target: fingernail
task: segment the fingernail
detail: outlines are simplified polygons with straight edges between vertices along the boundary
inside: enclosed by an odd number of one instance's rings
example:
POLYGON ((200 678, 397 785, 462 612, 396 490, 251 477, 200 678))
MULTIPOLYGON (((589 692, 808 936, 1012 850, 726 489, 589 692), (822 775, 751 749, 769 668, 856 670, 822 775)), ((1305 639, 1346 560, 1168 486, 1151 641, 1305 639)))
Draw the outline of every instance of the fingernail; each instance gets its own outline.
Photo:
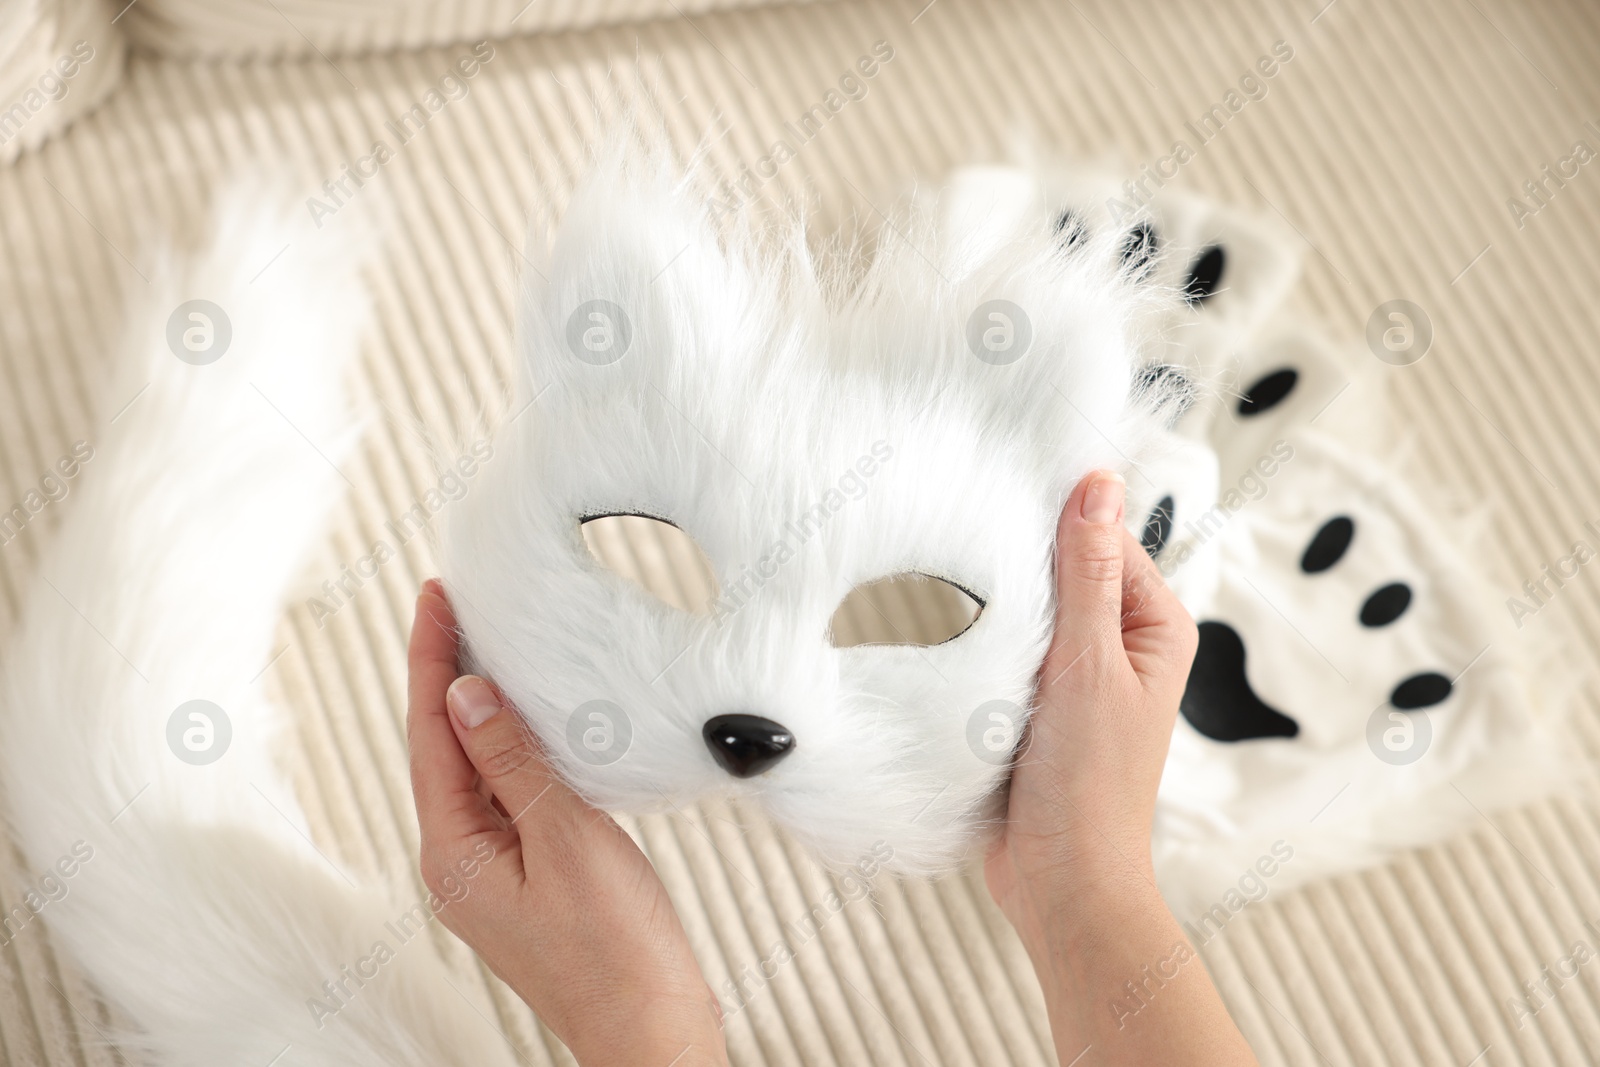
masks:
POLYGON ((444 596, 444 590, 441 581, 436 578, 430 578, 423 583, 421 588, 423 592, 432 594, 442 599, 444 596))
POLYGON ((1122 515, 1125 493, 1125 481, 1121 475, 1110 471, 1101 471, 1094 474, 1085 492, 1081 507, 1082 518, 1093 524, 1108 525, 1118 522, 1122 515))
POLYGON ((474 729, 497 713, 501 707, 499 700, 491 687, 481 678, 470 675, 458 677, 451 685, 447 694, 447 703, 461 726, 467 730, 474 729))

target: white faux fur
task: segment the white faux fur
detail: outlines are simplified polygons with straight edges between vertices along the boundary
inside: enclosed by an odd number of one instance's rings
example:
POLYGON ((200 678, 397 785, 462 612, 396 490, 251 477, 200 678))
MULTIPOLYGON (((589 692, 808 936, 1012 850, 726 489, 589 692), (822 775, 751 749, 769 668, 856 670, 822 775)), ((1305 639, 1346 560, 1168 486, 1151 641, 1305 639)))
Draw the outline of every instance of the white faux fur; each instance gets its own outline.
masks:
POLYGON ((449 515, 443 569, 477 665, 501 684, 573 784, 598 806, 635 812, 682 806, 713 793, 749 797, 828 858, 846 863, 884 842, 901 872, 942 872, 984 838, 1004 771, 975 753, 967 727, 991 700, 1026 708, 1053 612, 1052 531, 1066 492, 1095 465, 1127 470, 1134 532, 1163 497, 1176 499, 1174 542, 1158 559, 1191 612, 1244 630, 1249 683, 1300 726, 1297 736, 1212 741, 1180 719, 1158 813, 1156 860, 1170 899, 1203 908, 1276 845, 1299 859, 1278 865, 1278 888, 1369 864, 1399 848, 1439 838, 1490 810, 1547 793, 1566 779, 1558 741, 1516 648, 1486 632, 1469 596, 1475 566, 1384 461, 1381 364, 1366 352, 1345 361, 1281 308, 1298 274, 1298 258, 1278 228, 1192 196, 1165 191, 1149 203, 1128 203, 1125 187, 1084 171, 986 166, 961 172, 884 230, 862 285, 839 292, 812 267, 797 236, 777 263, 719 242, 694 202, 657 171, 631 172, 615 160, 579 194, 525 300, 522 349, 533 408, 501 430, 492 485, 449 515), (706 618, 666 606, 592 561, 577 533, 583 517, 623 511, 665 518, 692 536, 741 607, 706 618), (971 630, 941 646, 831 648, 827 620, 851 587, 911 570, 951 579, 986 604, 971 630), (1456 683, 1445 703, 1396 717, 1433 727, 1434 746, 1416 763, 1393 768, 1373 755, 1366 727, 1403 678, 1438 671, 1456 683), (752 780, 729 778, 708 755, 699 730, 708 717, 744 711, 782 722, 797 739, 793 754, 752 780), (1026 355, 1002 366, 976 358, 967 338, 973 312, 998 298, 1020 307, 1034 335, 1026 355), (593 300, 607 300, 632 329, 622 358, 599 367, 575 349, 568 323, 593 300), (1299 572, 1300 551, 1328 517, 1352 513, 1363 531, 1347 562, 1316 579, 1299 572), (630 746, 612 763, 587 759, 579 740, 595 700, 625 724, 630 746), (1287 364, 1301 376, 1289 401, 1261 416, 1240 416, 1237 397, 1262 373, 1287 364), (1414 589, 1413 607, 1388 627, 1362 627, 1356 614, 1375 587, 1401 577, 1414 589), (1222 287, 1202 302, 1176 298, 1200 252, 1216 244, 1228 252, 1222 287), (1148 268, 1130 269, 1118 253, 1141 222, 1158 236, 1148 268), (793 531, 850 478, 860 499, 838 499, 812 537, 793 531), (1259 504, 1238 502, 1262 483, 1258 462, 1293 452, 1259 504), (1136 371, 1162 363, 1177 369, 1148 395, 1139 395, 1136 371), (1343 808, 1321 813, 1344 784, 1343 808))
POLYGON ((159 269, 118 351, 106 418, 133 399, 100 440, 28 593, 22 628, 5 652, 0 771, 16 836, 34 870, 88 854, 64 883, 68 893, 40 912, 55 937, 135 1028, 108 1036, 141 1062, 202 1067, 224 1064, 510 1064, 511 1052, 443 978, 427 936, 400 947, 382 924, 409 915, 416 900, 377 888, 358 888, 309 845, 293 799, 272 759, 277 720, 261 688, 285 589, 344 485, 333 468, 352 440, 340 385, 367 316, 352 257, 263 207, 261 190, 236 196, 219 211, 211 249, 191 263, 159 269), (213 300, 230 316, 234 338, 221 360, 203 367, 179 362, 164 340, 170 310, 193 297, 213 300), (221 706, 232 725, 226 756, 204 767, 181 762, 167 746, 167 719, 179 705, 199 697, 221 706), (381 937, 398 948, 377 981, 350 981, 381 937), (342 1008, 319 1019, 313 999, 342 1008), (335 1000, 323 984, 332 981, 351 991, 335 1000))
POLYGON ((901 871, 944 871, 969 848, 1007 770, 976 756, 967 739, 968 720, 983 703, 1003 699, 1025 708, 1050 631, 1053 532, 1062 502, 1083 473, 1140 453, 1157 425, 1158 398, 1137 395, 1133 384, 1140 289, 1118 268, 1117 235, 1106 233, 1064 256, 1048 224, 1017 228, 978 246, 931 223, 936 205, 916 204, 901 231, 886 230, 863 283, 848 293, 832 291, 794 239, 777 263, 720 243, 700 203, 660 171, 611 163, 576 196, 524 300, 522 348, 534 407, 503 428, 483 487, 450 512, 443 541, 442 571, 475 661, 527 718, 566 777, 597 807, 634 812, 680 807, 712 794, 757 797, 772 817, 833 860, 848 864, 885 842, 901 871), (725 596, 760 583, 740 609, 705 617, 670 608, 591 560, 579 536, 581 518, 623 511, 662 517, 691 535, 711 562, 725 596), (948 578, 988 604, 969 631, 943 646, 832 648, 828 620, 854 585, 912 571, 948 578), (700 734, 707 718, 740 711, 779 721, 795 735, 795 751, 767 773, 743 781, 715 764, 700 734), (1024 308, 1033 342, 1024 357, 1005 366, 979 361, 967 343, 969 319, 993 298, 1024 308), (631 325, 631 344, 615 363, 593 366, 569 348, 568 321, 592 300, 612 301, 631 325), (571 717, 596 699, 615 704, 631 729, 631 747, 612 763, 589 762, 568 739, 571 717), (810 515, 820 528, 806 538, 794 532, 810 515), (945 239, 971 246, 953 256, 945 239))
MULTIPOLYGON (((1168 892, 1193 904, 1270 859, 1280 885, 1343 869, 1471 821, 1445 787, 1493 807, 1548 789, 1514 657, 1497 650, 1437 713, 1436 758, 1405 771, 1374 765, 1364 735, 1367 712, 1404 672, 1461 669, 1477 644, 1451 580, 1468 561, 1424 537, 1421 508, 1347 442, 1286 417, 1225 420, 1229 374, 1293 355, 1307 382, 1292 410, 1322 403, 1331 365, 1296 336, 1262 331, 1294 278, 1294 259, 1272 235, 1206 203, 1164 197, 1152 215, 1183 256, 1157 256, 1146 273, 1122 263, 1127 220, 1107 219, 1095 180, 997 168, 968 171, 888 225, 861 276, 819 269, 797 231, 774 254, 748 233, 720 238, 703 202, 662 168, 612 153, 580 189, 527 284, 520 331, 524 391, 473 491, 448 512, 441 562, 473 667, 497 681, 571 784, 598 807, 639 814, 724 794, 752 798, 795 835, 838 863, 888 855, 900 872, 939 873, 965 858, 992 827, 1006 768, 974 747, 973 720, 994 700, 1026 710, 1053 618, 1053 533, 1065 496, 1092 467, 1126 468, 1133 529, 1164 494, 1176 497, 1179 593, 1199 616, 1220 611, 1259 651, 1250 682, 1300 721, 1302 736, 1218 743, 1179 723, 1158 814, 1157 856, 1168 892), (985 604, 972 628, 944 645, 832 647, 828 621, 852 587, 909 571, 950 579, 985 604), (644 513, 679 525, 711 561, 722 595, 709 615, 673 609, 593 561, 579 524, 606 513, 644 513), (706 719, 735 711, 778 720, 795 736, 793 753, 754 779, 725 774, 701 739, 706 719), (1294 432, 1300 458, 1259 503, 1209 539, 1182 532, 1217 505, 1279 433, 1294 432), (1331 508, 1357 513, 1368 542, 1332 580, 1297 580, 1293 555, 1331 508), (1315 659, 1240 589, 1260 583, 1308 619, 1317 640, 1357 675, 1346 691, 1300 685, 1315 659), (1403 573, 1427 596, 1402 626, 1363 635, 1350 620, 1365 589, 1403 573), (1174 298, 1189 252, 1219 239, 1237 256, 1228 289, 1201 310, 1174 298), (620 756, 596 761, 582 743, 593 701, 606 701, 620 756), (1008 327, 1032 339, 1019 359, 999 360, 973 338, 1008 327), (1057 226, 1063 202, 1087 225, 1076 241, 1057 226), (1183 375, 1140 376, 1153 361, 1181 365, 1183 375), (1315 810, 1348 777, 1346 805, 1315 810), (1211 392, 1180 421, 1195 381, 1211 392)), ((283 592, 338 495, 337 463, 352 439, 339 385, 365 319, 353 257, 238 197, 220 211, 215 244, 192 264, 161 270, 115 361, 126 371, 107 403, 134 400, 109 428, 45 558, 3 668, 0 771, 20 845, 38 869, 75 856, 70 895, 48 907, 50 928, 129 1021, 122 1047, 159 1064, 500 1064, 513 1055, 445 979, 427 940, 395 946, 366 977, 387 924, 424 914, 426 905, 383 887, 359 887, 311 846, 273 762, 274 718, 259 686, 283 592), (197 296, 222 304, 233 321, 232 350, 208 367, 179 362, 163 336, 171 308, 197 296), (221 705, 234 729, 225 759, 194 767, 167 750, 168 716, 195 697, 221 705)))

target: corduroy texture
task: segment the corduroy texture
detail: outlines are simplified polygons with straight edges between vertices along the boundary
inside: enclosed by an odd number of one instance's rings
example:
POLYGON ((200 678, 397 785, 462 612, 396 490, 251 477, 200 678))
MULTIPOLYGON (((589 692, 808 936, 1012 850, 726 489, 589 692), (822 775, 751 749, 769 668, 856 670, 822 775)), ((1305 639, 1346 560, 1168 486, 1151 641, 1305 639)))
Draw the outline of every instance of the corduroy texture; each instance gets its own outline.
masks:
MULTIPOLYGON (((344 0, 337 4, 316 0, 144 0, 128 8, 124 29, 134 46, 175 57, 341 56, 403 48, 417 48, 512 35, 576 30, 655 19, 694 18, 714 12, 764 5, 772 0, 471 0, 447 3, 430 0, 344 0)), ((120 5, 127 0, 102 0, 120 5)))
MULTIPOLYGON (((1502 0, 1195 5, 921 0, 762 9, 496 43, 495 58, 373 178, 396 206, 386 258, 372 279, 382 326, 365 351, 359 392, 380 412, 347 474, 356 489, 309 575, 313 586, 356 563, 434 480, 419 434, 470 441, 508 374, 513 286, 524 222, 558 212, 605 117, 628 105, 659 114, 684 149, 706 142, 711 163, 731 174, 758 161, 881 38, 896 54, 762 189, 812 203, 821 226, 848 217, 872 225, 896 184, 1004 153, 1019 132, 1075 157, 1119 156, 1127 173, 1169 151, 1281 38, 1296 54, 1172 180, 1281 217, 1306 241, 1305 307, 1355 345, 1378 304, 1402 296, 1427 308, 1437 334, 1431 353, 1414 367, 1370 366, 1395 381, 1400 416, 1416 435, 1418 472, 1464 504, 1489 504, 1491 567, 1507 596, 1600 531, 1600 460, 1594 434, 1600 170, 1572 164, 1520 227, 1506 201, 1572 154, 1576 140, 1600 147, 1600 13, 1576 0, 1525 9, 1502 0)), ((1600 819, 1589 787, 1386 866, 1250 906, 1203 947, 1207 963, 1264 1064, 1586 1064, 1600 1059, 1600 965, 1562 973, 1576 940, 1595 947, 1600 926, 1600 819), (1537 1016, 1518 1021, 1508 1006, 1529 979, 1545 983, 1537 1016)), ((122 91, 66 135, 0 173, 1 509, 23 499, 77 439, 93 442, 125 398, 95 399, 124 291, 138 299, 143 241, 198 226, 207 194, 233 164, 281 158, 300 170, 310 197, 429 89, 464 48, 284 65, 190 64, 133 56, 122 91)), ((643 821, 638 831, 672 892, 713 987, 742 974, 750 1003, 727 1021, 737 1064, 1044 1064, 1054 1060, 1032 971, 974 873, 934 885, 885 883, 834 915, 824 903, 830 884, 799 852, 739 812, 717 810, 643 821), (761 970, 781 937, 797 958, 761 970)), ((402 735, 404 646, 413 592, 431 564, 419 537, 320 627, 303 604, 286 617, 282 653, 262 676, 298 709, 298 783, 320 846, 359 870, 408 875, 416 845, 402 735)), ((7 937, 0 955, 0 1044, 10 1064, 115 1064, 104 1005, 49 944, 50 909, 71 907, 71 894, 7 937)), ((1600 584, 1584 566, 1522 625, 1588 668, 1600 643, 1600 584)), ((0 552, 5 627, 13 625, 21 586, 67 497, 43 507, 0 552)), ((491 1019, 531 1065, 571 1061, 503 988, 491 1019)), ((0 898, 9 912, 40 874, 8 848, 0 853, 0 898)), ((1587 679, 1574 726, 1586 757, 1600 749, 1600 709, 1587 679)), ((469 986, 495 983, 442 931, 435 940, 469 986)))
POLYGON ((99 0, 0 0, 0 164, 14 160, 23 150, 35 147, 97 105, 119 82, 127 43, 99 0))

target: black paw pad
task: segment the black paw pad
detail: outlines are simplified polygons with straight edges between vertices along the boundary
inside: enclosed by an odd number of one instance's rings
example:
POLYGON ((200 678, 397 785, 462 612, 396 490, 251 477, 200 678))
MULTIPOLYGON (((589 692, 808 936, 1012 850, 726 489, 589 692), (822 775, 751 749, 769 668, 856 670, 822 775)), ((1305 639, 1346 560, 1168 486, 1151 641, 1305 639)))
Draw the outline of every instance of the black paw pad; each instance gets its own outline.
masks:
POLYGON ((1145 367, 1138 375, 1135 382, 1135 393, 1146 398, 1152 407, 1167 410, 1166 426, 1170 428, 1178 422, 1195 401, 1197 392, 1195 385, 1179 367, 1167 364, 1154 364, 1145 367))
POLYGON ((1140 222, 1130 230, 1123 242, 1121 257, 1126 268, 1137 277, 1141 277, 1148 272, 1151 261, 1159 250, 1159 242, 1156 232, 1148 222, 1140 222))
POLYGON ((1226 253, 1220 245, 1212 245, 1205 249, 1192 264, 1183 288, 1185 299, 1192 305, 1198 305, 1210 299, 1219 288, 1226 266, 1226 253))
POLYGON ((1372 629, 1390 624, 1400 617, 1409 607, 1412 597, 1411 588, 1404 582, 1395 582, 1379 588, 1368 597, 1360 610, 1359 619, 1362 625, 1372 629))
POLYGON ((1300 563, 1301 570, 1308 574, 1320 573, 1334 566, 1344 555, 1352 542, 1355 528, 1353 520, 1347 516, 1338 516, 1329 520, 1318 530, 1305 550, 1300 563))
POLYGON ((1166 494, 1151 511, 1143 527, 1140 538, 1141 545, 1151 558, 1157 557, 1164 548, 1172 532, 1175 503, 1173 496, 1166 494))
POLYGON ((1246 650, 1239 634, 1225 623, 1209 620, 1199 623, 1199 645, 1180 707, 1183 715, 1193 728, 1211 740, 1232 742, 1268 737, 1296 737, 1299 731, 1298 724, 1262 701, 1252 690, 1245 671, 1246 650))
POLYGON ((1281 368, 1264 376, 1248 387, 1238 402, 1238 411, 1241 416, 1256 416, 1278 405, 1292 392, 1298 382, 1298 371, 1292 368, 1281 368))
POLYGON ((1072 249, 1082 242, 1088 235, 1088 230, 1086 225, 1076 212, 1071 209, 1061 211, 1055 222, 1055 231, 1058 239, 1066 249, 1072 249))
POLYGON ((1448 698, 1454 689, 1450 679, 1436 672, 1426 672, 1410 676, 1396 686, 1390 697, 1390 703, 1399 710, 1415 710, 1439 704, 1448 698))

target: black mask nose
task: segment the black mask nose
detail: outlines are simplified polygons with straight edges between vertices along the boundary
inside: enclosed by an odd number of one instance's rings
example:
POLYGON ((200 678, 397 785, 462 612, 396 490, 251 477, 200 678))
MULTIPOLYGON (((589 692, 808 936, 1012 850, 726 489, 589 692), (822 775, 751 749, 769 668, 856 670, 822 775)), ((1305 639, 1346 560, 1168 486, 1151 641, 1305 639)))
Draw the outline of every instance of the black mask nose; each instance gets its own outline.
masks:
POLYGON ((735 777, 748 778, 758 774, 777 763, 795 747, 794 738, 787 728, 772 720, 750 714, 737 713, 716 716, 706 721, 702 729, 704 740, 718 764, 735 777))

